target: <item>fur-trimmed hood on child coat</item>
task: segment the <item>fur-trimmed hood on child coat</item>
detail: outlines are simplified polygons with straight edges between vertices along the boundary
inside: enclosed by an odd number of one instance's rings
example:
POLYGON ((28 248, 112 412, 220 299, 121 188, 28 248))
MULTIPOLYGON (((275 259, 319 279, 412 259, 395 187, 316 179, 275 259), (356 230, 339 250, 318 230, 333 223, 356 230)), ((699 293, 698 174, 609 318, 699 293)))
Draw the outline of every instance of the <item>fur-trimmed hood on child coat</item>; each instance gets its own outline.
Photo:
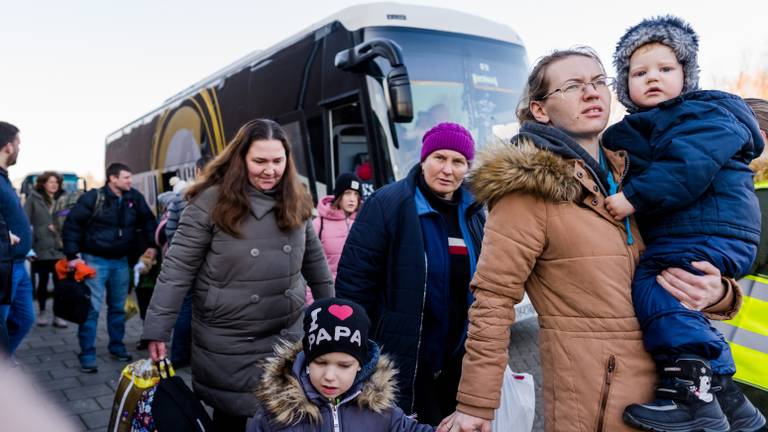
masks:
POLYGON ((315 390, 306 371, 305 359, 301 342, 294 344, 284 343, 275 347, 275 355, 264 363, 260 389, 257 393, 261 406, 256 415, 249 421, 248 432, 280 431, 285 432, 334 432, 334 422, 338 422, 341 431, 389 432, 432 432, 434 428, 427 425, 421 425, 407 416, 395 405, 396 391, 395 377, 396 371, 393 364, 386 355, 381 355, 378 346, 370 340, 369 359, 358 374, 352 388, 338 398, 335 405, 315 390))

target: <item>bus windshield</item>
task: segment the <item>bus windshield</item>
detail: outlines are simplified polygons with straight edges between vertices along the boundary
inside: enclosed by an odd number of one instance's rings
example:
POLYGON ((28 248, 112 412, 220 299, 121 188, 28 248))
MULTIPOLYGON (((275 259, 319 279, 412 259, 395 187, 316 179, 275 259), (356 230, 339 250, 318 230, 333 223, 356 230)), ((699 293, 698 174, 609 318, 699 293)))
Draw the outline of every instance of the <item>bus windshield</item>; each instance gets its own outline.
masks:
POLYGON ((365 39, 387 38, 397 42, 401 46, 410 77, 414 108, 414 119, 409 123, 395 123, 398 145, 395 156, 400 176, 404 175, 412 165, 419 161, 422 134, 438 123, 447 121, 459 123, 471 131, 477 147, 499 140, 507 140, 517 131, 518 125, 515 114, 515 110, 527 77, 528 67, 525 49, 519 45, 466 35, 414 29, 390 28, 366 28, 365 39))

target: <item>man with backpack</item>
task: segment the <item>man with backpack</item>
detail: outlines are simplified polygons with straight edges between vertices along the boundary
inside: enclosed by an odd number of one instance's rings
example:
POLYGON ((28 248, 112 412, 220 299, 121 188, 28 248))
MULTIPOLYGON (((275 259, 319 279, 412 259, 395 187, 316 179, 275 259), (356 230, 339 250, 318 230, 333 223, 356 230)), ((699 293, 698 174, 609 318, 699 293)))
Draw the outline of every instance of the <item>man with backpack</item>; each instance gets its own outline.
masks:
MULTIPOLYGON (((128 257, 142 241, 151 246, 156 226, 155 219, 142 194, 132 187, 132 173, 129 167, 120 163, 111 163, 106 170, 107 183, 104 187, 91 190, 81 196, 66 218, 62 232, 63 250, 70 268, 83 261, 96 270, 96 276, 85 281, 91 292, 91 307, 86 322, 79 326, 78 337, 81 351, 79 357, 82 373, 97 373, 95 342, 99 310, 106 291, 107 305, 107 327, 110 341, 108 348, 113 358, 122 361, 132 360, 123 342, 125 327, 124 306, 128 291, 130 274, 128 257)), ((152 255, 156 254, 156 249, 149 247, 145 253, 152 255)))

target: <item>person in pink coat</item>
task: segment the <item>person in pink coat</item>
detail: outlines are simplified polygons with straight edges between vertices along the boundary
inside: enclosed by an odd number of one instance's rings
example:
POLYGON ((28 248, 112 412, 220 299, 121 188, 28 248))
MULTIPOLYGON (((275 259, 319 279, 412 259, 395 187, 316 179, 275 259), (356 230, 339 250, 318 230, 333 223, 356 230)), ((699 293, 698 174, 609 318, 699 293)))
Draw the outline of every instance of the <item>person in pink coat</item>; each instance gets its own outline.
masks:
MULTIPOLYGON (((362 182, 358 176, 352 173, 342 173, 336 179, 333 194, 321 198, 317 206, 318 217, 313 220, 314 228, 321 242, 332 275, 335 280, 338 265, 343 248, 350 230, 361 204, 361 198, 362 182)), ((311 292, 307 289, 307 305, 313 301, 311 292)))

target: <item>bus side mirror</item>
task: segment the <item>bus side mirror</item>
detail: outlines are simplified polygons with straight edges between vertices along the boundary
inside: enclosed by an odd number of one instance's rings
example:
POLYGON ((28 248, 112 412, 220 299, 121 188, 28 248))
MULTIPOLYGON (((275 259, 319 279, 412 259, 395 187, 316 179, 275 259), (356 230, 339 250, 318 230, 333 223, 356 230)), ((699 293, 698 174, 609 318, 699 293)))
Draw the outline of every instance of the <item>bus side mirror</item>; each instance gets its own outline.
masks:
POLYGON ((409 77, 405 66, 401 65, 393 68, 389 73, 387 78, 390 103, 392 111, 393 121, 397 123, 407 123, 413 121, 413 104, 409 77))
POLYGON ((360 72, 369 62, 378 57, 383 57, 387 59, 392 69, 387 76, 389 98, 393 121, 399 123, 407 123, 413 119, 413 104, 408 73, 403 61, 402 51, 398 44, 389 39, 377 38, 365 42, 346 50, 341 51, 336 54, 334 63, 336 67, 346 71, 360 72))

